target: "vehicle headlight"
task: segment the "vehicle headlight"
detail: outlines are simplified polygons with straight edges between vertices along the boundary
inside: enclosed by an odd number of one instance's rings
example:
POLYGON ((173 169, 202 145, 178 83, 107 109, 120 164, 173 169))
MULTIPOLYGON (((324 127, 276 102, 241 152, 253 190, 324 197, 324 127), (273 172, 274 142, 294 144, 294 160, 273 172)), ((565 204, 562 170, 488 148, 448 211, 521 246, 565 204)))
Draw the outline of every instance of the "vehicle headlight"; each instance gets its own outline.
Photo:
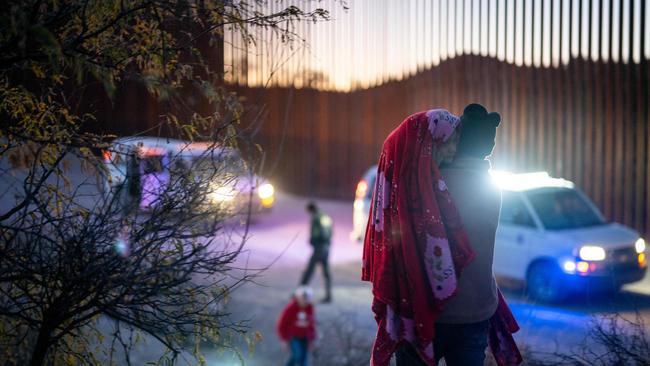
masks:
POLYGON ((258 188, 258 194, 261 199, 267 199, 273 196, 274 194, 274 188, 272 184, 267 183, 262 185, 258 188))
POLYGON ((603 261, 606 257, 606 253, 603 247, 596 246, 582 246, 579 251, 580 258, 586 261, 603 261))
POLYGON ((635 243, 635 248, 637 253, 640 254, 644 252, 645 252, 646 246, 645 241, 643 238, 639 238, 635 243))
POLYGON ((576 268, 576 262, 572 260, 568 260, 563 263, 563 268, 565 272, 569 272, 570 273, 575 272, 576 268))
POLYGON ((236 193, 235 190, 231 187, 222 186, 209 193, 209 197, 212 202, 223 202, 232 201, 235 197, 236 193))

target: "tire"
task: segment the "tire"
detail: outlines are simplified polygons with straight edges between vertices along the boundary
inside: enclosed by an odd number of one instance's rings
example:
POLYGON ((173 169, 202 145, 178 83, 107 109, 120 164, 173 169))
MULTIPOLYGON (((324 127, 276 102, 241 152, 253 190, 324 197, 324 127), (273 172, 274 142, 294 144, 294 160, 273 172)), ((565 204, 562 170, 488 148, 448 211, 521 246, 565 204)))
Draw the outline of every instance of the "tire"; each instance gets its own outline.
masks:
POLYGON ((535 263, 528 271, 526 284, 527 286, 527 292, 530 298, 545 303, 556 303, 566 299, 566 291, 563 289, 560 269, 558 266, 548 262, 535 263))

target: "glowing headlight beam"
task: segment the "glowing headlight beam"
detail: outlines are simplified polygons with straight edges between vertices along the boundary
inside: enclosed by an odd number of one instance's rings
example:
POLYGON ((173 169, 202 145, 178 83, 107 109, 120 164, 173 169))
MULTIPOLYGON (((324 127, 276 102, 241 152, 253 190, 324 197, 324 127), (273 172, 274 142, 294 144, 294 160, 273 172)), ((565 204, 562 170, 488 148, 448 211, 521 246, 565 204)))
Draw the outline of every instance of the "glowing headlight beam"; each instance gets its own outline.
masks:
POLYGON ((639 238, 635 243, 635 248, 637 253, 640 254, 644 252, 645 252, 646 246, 645 240, 643 238, 639 238))
POLYGON ((584 246, 580 248, 579 253, 580 258, 586 261, 603 261, 606 257, 606 253, 604 248, 596 246, 584 246))
POLYGON ((267 183, 262 185, 258 188, 258 196, 262 199, 267 199, 273 196, 274 196, 274 188, 272 184, 267 183))
POLYGON ((229 187, 220 187, 215 190, 214 191, 209 193, 209 197, 211 201, 216 202, 226 202, 234 200, 236 193, 233 188, 229 187))
POLYGON ((556 187, 573 188, 574 186, 572 182, 559 178, 553 178, 546 171, 526 173, 514 173, 503 171, 489 170, 493 181, 499 188, 514 191, 521 191, 543 187, 556 187))
POLYGON ((570 273, 575 272, 576 268, 576 263, 573 261, 566 261, 565 263, 564 261, 563 267, 564 271, 570 273))

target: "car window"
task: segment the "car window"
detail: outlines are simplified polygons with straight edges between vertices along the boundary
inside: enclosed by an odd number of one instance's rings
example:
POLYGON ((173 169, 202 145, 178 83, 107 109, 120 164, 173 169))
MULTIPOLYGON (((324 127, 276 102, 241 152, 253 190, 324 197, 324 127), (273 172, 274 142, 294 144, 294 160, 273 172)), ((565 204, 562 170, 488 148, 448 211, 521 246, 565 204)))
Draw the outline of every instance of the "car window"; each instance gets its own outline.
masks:
POLYGON ((522 226, 527 227, 535 227, 535 224, 523 200, 516 194, 508 192, 504 192, 502 196, 502 206, 500 216, 500 223, 505 224, 522 226))
POLYGON ((141 159, 142 169, 143 173, 146 174, 159 173, 163 172, 163 156, 149 156, 141 159))
POLYGON ((223 176, 234 177, 244 176, 249 174, 249 170, 245 162, 238 153, 230 152, 226 153, 210 153, 193 158, 193 170, 197 173, 213 176, 215 174, 223 176))
POLYGON ((554 189, 544 189, 527 192, 527 195, 533 207, 536 211, 545 228, 549 230, 559 230, 595 226, 604 224, 604 221, 597 211, 590 205, 586 199, 573 189, 561 188, 554 189))

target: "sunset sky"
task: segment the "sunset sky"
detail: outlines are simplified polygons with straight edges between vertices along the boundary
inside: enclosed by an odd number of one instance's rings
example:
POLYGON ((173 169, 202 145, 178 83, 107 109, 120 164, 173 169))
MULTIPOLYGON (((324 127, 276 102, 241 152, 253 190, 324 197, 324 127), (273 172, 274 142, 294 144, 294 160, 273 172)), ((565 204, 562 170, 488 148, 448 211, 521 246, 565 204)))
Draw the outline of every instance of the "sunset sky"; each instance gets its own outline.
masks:
POLYGON ((329 22, 296 25, 296 33, 306 42, 283 43, 269 31, 254 31, 260 42, 246 45, 236 31, 226 33, 226 67, 229 81, 252 86, 273 85, 303 87, 312 78, 312 85, 320 89, 345 90, 370 87, 390 80, 408 77, 423 69, 434 67, 444 60, 465 54, 493 57, 519 66, 558 67, 576 58, 618 62, 637 62, 650 57, 650 6, 642 0, 378 0, 348 0, 346 11, 339 1, 325 0, 319 2, 285 1, 278 4, 274 2, 259 10, 270 13, 292 4, 308 9, 318 6, 330 10, 332 18, 329 22))

